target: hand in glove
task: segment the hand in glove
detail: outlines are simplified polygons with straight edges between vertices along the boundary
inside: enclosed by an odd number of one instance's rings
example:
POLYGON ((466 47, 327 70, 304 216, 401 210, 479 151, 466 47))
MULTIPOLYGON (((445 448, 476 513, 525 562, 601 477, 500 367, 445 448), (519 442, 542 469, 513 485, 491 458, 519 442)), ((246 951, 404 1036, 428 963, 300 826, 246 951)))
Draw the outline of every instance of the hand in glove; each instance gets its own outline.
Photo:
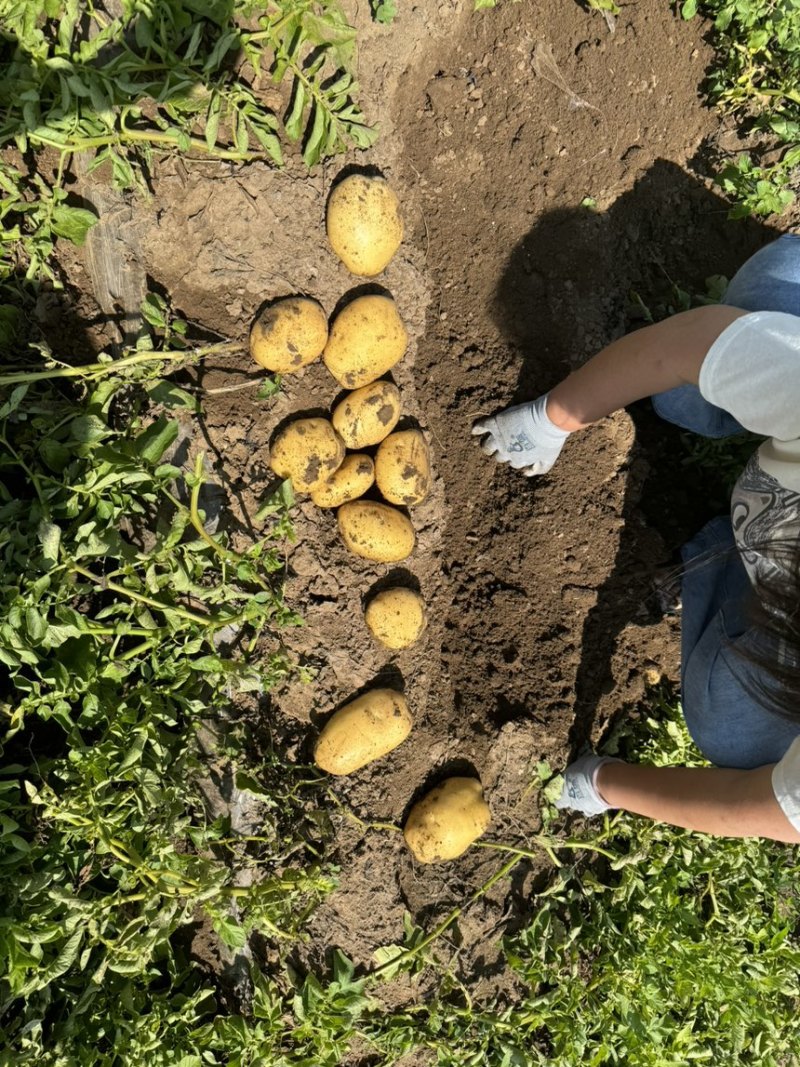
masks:
POLYGON ((512 468, 521 470, 526 476, 546 473, 554 464, 569 433, 557 427, 549 418, 546 411, 547 393, 533 401, 511 407, 493 416, 476 421, 472 429, 472 435, 487 435, 481 446, 484 452, 495 457, 498 462, 509 463, 512 468))
POLYGON ((554 804, 558 809, 576 811, 587 816, 601 814, 611 808, 601 796, 595 785, 597 773, 604 764, 621 761, 611 757, 587 753, 570 764, 564 772, 564 782, 561 794, 554 804))

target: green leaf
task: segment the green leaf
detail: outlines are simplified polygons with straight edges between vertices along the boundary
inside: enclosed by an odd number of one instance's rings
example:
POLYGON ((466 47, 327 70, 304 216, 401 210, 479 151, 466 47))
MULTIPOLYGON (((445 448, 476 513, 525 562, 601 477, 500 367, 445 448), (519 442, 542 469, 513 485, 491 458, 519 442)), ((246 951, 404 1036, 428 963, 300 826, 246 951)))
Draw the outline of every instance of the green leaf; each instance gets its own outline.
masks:
POLYGON ((52 218, 52 228, 57 235, 72 241, 75 245, 80 246, 84 243, 89 230, 100 220, 93 212, 82 208, 72 207, 62 203, 54 208, 52 218))
POLYGON ((303 113, 307 98, 305 88, 298 78, 294 83, 293 90, 292 105, 284 124, 287 136, 293 141, 299 140, 303 130, 303 113))
POLYGON ((147 389, 148 393, 152 401, 171 408, 177 408, 195 412, 201 410, 197 397, 168 381, 159 381, 147 389))
POLYGON ((42 553, 45 560, 54 563, 58 561, 59 548, 61 540, 61 527, 54 523, 43 519, 40 523, 37 529, 37 537, 42 548, 42 553))
POLYGON ((180 430, 180 424, 176 421, 170 421, 163 417, 161 417, 155 421, 135 439, 135 449, 138 456, 145 461, 154 464, 159 462, 164 454, 177 438, 180 430))
POLYGON ((149 324, 162 329, 166 328, 167 322, 166 316, 167 310, 166 303, 158 294, 148 293, 140 305, 140 309, 143 316, 149 324))

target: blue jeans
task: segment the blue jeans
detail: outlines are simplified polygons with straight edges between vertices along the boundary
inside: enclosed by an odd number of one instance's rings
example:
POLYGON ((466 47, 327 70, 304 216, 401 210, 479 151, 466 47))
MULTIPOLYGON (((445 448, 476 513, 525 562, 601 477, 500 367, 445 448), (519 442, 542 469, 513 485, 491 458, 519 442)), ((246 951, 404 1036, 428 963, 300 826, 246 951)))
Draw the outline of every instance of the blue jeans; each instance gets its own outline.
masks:
MULTIPOLYGON (((682 706, 687 726, 697 746, 711 762, 724 767, 751 768, 778 761, 800 732, 800 723, 794 724, 769 711, 748 690, 742 679, 758 679, 757 670, 736 655, 735 648, 750 641, 746 608, 752 589, 736 548, 730 520, 724 516, 712 520, 682 550, 684 573, 682 583, 682 706)), ((751 311, 772 310, 800 315, 800 235, 784 235, 752 256, 730 281, 723 303, 751 311)), ((654 410, 667 421, 707 437, 726 437, 744 430, 730 414, 704 400, 696 386, 686 385, 652 397, 654 410)))

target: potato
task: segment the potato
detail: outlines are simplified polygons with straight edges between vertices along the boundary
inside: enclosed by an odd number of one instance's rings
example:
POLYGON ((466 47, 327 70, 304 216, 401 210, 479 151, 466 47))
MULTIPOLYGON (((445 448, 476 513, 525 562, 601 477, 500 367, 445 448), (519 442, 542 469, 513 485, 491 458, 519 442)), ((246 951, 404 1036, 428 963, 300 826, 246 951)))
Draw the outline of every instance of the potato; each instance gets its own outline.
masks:
POLYGON ((386 589, 376 594, 367 606, 365 613, 366 624, 376 639, 390 649, 402 649, 414 643, 422 633, 425 627, 426 621, 423 598, 416 592, 404 587, 386 589))
POLYGON ((427 496, 431 481, 430 455, 428 445, 420 430, 408 430, 392 433, 380 444, 375 459, 375 481, 382 495, 391 503, 407 506, 418 504, 427 496))
POLYGON ((406 515, 389 505, 368 501, 358 500, 341 505, 337 513, 339 530, 347 548, 359 557, 378 562, 396 562, 407 558, 414 549, 415 536, 412 524, 406 515))
POLYGON ((418 861, 424 863, 440 862, 458 857, 485 832, 491 820, 491 813, 484 799, 480 782, 474 778, 454 777, 443 782, 414 805, 407 819, 404 829, 404 839, 418 861))
POLYGON ((408 336, 392 297, 380 295, 365 295, 354 299, 341 310, 332 323, 328 340, 323 353, 323 360, 335 379, 345 388, 353 389, 370 384, 393 367, 402 357, 406 349, 408 336))
POLYGON ((326 228, 332 249, 352 274, 371 277, 383 271, 397 251, 403 236, 403 225, 399 210, 398 198, 384 178, 353 174, 336 185, 331 193, 327 207, 326 228))
POLYGON ((406 739, 412 727, 412 718, 403 694, 390 689, 376 689, 362 695, 336 711, 322 731, 315 747, 314 757, 317 765, 323 770, 336 775, 349 774, 392 751, 406 739))
POLYGON ((277 436, 271 445, 269 463, 273 471, 282 478, 290 478, 295 491, 306 492, 315 489, 331 477, 345 459, 345 445, 328 420, 321 418, 306 418, 290 423, 277 436))
POLYGON ((353 453, 346 456, 341 465, 331 477, 311 491, 311 499, 318 507, 333 508, 356 499, 364 494, 374 482, 374 466, 372 458, 365 454, 353 453))
POLYGON ((359 449, 380 443, 395 427, 401 415, 401 397, 398 387, 388 381, 376 381, 350 393, 337 405, 332 414, 332 423, 348 448, 359 449))
POLYGON ((316 300, 303 297, 288 297, 274 301, 258 317, 252 327, 250 335, 250 352, 256 362, 269 371, 282 374, 293 373, 317 359, 322 353, 328 338, 328 325, 324 310, 316 300))

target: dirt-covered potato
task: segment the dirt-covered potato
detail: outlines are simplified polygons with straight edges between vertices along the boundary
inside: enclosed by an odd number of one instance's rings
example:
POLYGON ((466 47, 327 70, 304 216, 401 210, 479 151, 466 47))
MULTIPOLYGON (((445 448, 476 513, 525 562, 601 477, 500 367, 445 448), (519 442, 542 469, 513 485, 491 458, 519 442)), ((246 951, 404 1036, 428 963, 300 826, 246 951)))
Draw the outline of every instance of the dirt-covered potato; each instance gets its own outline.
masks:
POLYGON ((344 388, 355 389, 373 382, 393 367, 405 353, 408 336, 394 301, 391 297, 372 294, 355 298, 341 310, 332 323, 328 340, 323 353, 323 360, 334 377, 344 388))
POLYGON ((385 269, 400 245, 403 235, 403 226, 400 214, 398 198, 384 178, 355 174, 343 180, 333 189, 328 202, 326 218, 326 227, 331 247, 351 273, 369 277, 377 275, 385 269))
POLYGON ((376 381, 350 393, 337 405, 332 414, 332 423, 348 448, 359 449, 380 443, 396 426, 401 414, 401 398, 399 389, 392 382, 376 381))
POLYGON ((422 432, 418 430, 407 430, 392 433, 380 444, 375 459, 375 481, 383 497, 391 503, 407 506, 419 504, 427 495, 431 481, 430 452, 422 432))
POLYGON ((426 624, 425 608, 423 598, 415 591, 405 587, 384 589, 375 595, 368 604, 365 611, 365 622, 376 639, 390 649, 403 649, 414 643, 421 636, 426 624))
POLYGON ((405 841, 418 861, 425 863, 440 862, 458 857, 485 832, 491 820, 491 813, 484 799, 480 782, 474 778, 454 777, 443 782, 414 805, 407 819, 404 829, 405 841))
POLYGON ((306 418, 294 421, 285 427, 275 438, 270 449, 269 467, 281 478, 290 478, 295 491, 308 492, 315 489, 331 477, 343 463, 345 456, 345 445, 328 420, 321 418, 306 418))
POLYGON ((310 492, 311 499, 317 506, 325 508, 334 508, 360 497, 370 488, 374 481, 374 466, 372 458, 365 454, 353 453, 346 456, 341 465, 331 477, 310 492))
POLYGON ((362 558, 378 562, 398 562, 408 557, 414 549, 415 536, 412 524, 406 515, 391 506, 376 502, 356 500, 342 505, 337 512, 338 527, 344 543, 349 550, 362 558))
POLYGON ((252 326, 250 336, 250 351, 253 358, 259 365, 272 372, 283 374, 295 372, 317 359, 322 353, 328 338, 328 323, 324 310, 317 301, 304 297, 287 297, 275 301, 263 310, 252 326))
POLYGON ((317 765, 326 772, 338 775, 349 774, 390 752, 404 741, 412 727, 412 718, 404 695, 390 689, 377 689, 366 693, 339 709, 325 725, 315 747, 314 757, 317 765))

